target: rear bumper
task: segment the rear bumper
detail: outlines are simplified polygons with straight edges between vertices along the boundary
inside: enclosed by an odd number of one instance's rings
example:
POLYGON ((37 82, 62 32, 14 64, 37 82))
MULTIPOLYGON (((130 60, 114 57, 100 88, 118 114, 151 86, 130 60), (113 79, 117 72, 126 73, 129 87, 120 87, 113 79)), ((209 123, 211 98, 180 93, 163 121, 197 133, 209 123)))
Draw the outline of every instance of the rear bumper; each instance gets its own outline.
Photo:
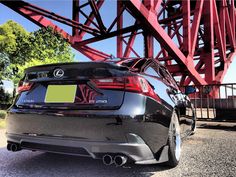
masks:
POLYGON ((91 158, 97 159, 101 158, 104 154, 121 154, 126 156, 132 160, 137 164, 151 164, 160 163, 164 162, 168 160, 168 148, 166 145, 162 150, 159 160, 156 160, 150 148, 144 142, 136 143, 116 143, 106 142, 84 141, 80 140, 71 138, 42 136, 34 135, 22 135, 12 134, 6 133, 8 142, 20 144, 21 149, 35 150, 65 154, 70 154, 75 155, 93 157, 91 158))
POLYGON ((137 163, 156 163, 166 158, 163 154, 167 155, 166 150, 166 146, 168 137, 169 125, 171 117, 171 111, 165 109, 155 102, 146 105, 146 98, 141 95, 134 95, 130 93, 125 96, 124 104, 122 105, 120 109, 114 110, 55 110, 51 109, 47 110, 39 109, 18 109, 13 106, 9 111, 7 118, 7 138, 9 142, 19 143, 24 149, 32 149, 46 151, 50 151, 62 153, 77 154, 78 148, 82 148, 86 155, 97 159, 101 153, 121 153, 126 155, 132 159, 137 163))

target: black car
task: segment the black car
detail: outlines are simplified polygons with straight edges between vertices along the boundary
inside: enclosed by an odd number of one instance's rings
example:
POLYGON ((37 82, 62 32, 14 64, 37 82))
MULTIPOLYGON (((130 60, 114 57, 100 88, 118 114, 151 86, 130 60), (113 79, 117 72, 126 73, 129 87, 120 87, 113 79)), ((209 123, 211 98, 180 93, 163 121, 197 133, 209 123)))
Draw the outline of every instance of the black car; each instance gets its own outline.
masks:
POLYGON ((180 91, 176 83, 165 67, 161 65, 154 59, 118 59, 108 60, 101 62, 81 62, 75 63, 53 64, 33 67, 26 69, 24 78, 19 82, 18 93, 14 103, 9 110, 7 121, 7 132, 8 150, 15 151, 25 149, 88 156, 103 159, 104 164, 109 165, 113 163, 118 166, 122 166, 127 162, 133 162, 137 164, 151 164, 164 162, 171 166, 176 166, 180 160, 181 142, 182 138, 193 133, 195 129, 195 116, 193 107, 188 97, 180 91))

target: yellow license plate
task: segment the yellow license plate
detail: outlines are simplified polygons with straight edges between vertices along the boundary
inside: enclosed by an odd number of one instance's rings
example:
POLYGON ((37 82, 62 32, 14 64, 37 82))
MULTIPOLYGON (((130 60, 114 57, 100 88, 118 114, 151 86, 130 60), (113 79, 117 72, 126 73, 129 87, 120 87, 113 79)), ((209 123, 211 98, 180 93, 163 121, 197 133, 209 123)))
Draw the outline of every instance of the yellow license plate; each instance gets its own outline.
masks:
POLYGON ((48 85, 48 86, 45 99, 45 103, 74 103, 77 87, 77 85, 48 85))

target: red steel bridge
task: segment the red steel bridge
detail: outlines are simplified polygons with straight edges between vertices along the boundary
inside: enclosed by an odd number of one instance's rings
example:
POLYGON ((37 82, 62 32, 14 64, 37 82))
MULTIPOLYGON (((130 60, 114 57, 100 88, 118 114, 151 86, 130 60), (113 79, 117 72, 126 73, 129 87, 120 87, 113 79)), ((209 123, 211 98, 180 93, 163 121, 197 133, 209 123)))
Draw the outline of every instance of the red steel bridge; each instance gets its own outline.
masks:
MULTIPOLYGON (((216 84, 221 83, 235 55, 236 42, 235 37, 235 19, 236 13, 234 0, 141 0, 137 0, 113 1, 115 13, 111 13, 108 8, 102 15, 102 9, 106 3, 111 3, 111 1, 99 0, 73 0, 72 6, 63 8, 72 8, 72 18, 67 18, 53 12, 23 1, 16 1, 0 0, 2 4, 13 10, 39 26, 44 27, 50 26, 70 42, 71 46, 92 60, 95 61, 110 57, 111 55, 90 46, 94 43, 116 37, 116 57, 129 57, 133 56, 140 57, 149 57, 154 58, 164 64, 177 80, 182 87, 190 84, 201 85, 216 84), (72 28, 72 32, 69 33, 55 25, 55 21, 59 22, 72 28), (133 22, 127 25, 124 21, 129 17, 133 18, 133 22), (109 16, 110 24, 105 23, 105 17, 109 16), (139 44, 137 49, 134 45, 139 37, 139 44), (144 54, 140 55, 136 50, 142 50, 144 54), (140 43, 140 35, 143 42, 140 43)), ((57 3, 55 1, 50 3, 57 3)))

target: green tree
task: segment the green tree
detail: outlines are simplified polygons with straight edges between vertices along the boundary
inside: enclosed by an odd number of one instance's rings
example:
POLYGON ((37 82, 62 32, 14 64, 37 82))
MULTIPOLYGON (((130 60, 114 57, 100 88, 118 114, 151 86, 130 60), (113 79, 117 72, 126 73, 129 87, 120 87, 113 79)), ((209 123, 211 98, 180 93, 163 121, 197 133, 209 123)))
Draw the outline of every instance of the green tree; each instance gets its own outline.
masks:
POLYGON ((74 60, 74 56, 72 52, 69 44, 60 34, 56 32, 50 27, 46 28, 42 28, 32 33, 28 33, 24 28, 14 21, 11 20, 0 26, 0 79, 8 79, 12 80, 16 83, 23 77, 24 69, 31 66, 53 63, 66 62, 70 62, 74 60))
POLYGON ((10 64, 18 64, 22 65, 27 61, 29 60, 28 54, 30 50, 30 40, 29 42, 30 37, 30 33, 27 32, 22 26, 11 20, 4 23, 6 24, 0 25, 0 79, 5 78, 11 77, 14 73, 16 69, 16 68, 10 72, 9 73, 9 68, 10 64))
POLYGON ((4 88, 0 86, 0 103, 3 104, 7 104, 7 105, 12 103, 13 99, 12 95, 6 92, 5 92, 4 88))

